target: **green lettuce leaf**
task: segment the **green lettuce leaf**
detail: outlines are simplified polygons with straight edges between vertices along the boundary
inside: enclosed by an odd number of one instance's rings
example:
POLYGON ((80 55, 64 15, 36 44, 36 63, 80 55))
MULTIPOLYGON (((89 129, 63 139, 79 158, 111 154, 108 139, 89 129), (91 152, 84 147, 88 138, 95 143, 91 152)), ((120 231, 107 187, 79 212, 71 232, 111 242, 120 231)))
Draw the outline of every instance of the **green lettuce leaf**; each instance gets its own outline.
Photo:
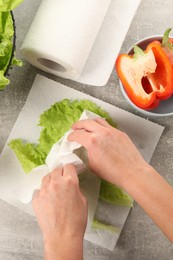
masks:
POLYGON ((5 86, 9 84, 9 80, 4 76, 4 72, 2 71, 0 71, 0 90, 4 89, 5 86))
POLYGON ((26 143, 24 142, 20 139, 15 139, 10 142, 10 147, 15 153, 20 162, 21 165, 24 171, 27 173, 32 169, 40 165, 44 164, 44 161, 45 155, 40 152, 37 148, 37 146, 31 143, 26 143))
POLYGON ((23 3, 23 0, 0 0, 0 11, 3 12, 10 11, 17 7, 22 1, 23 3))
POLYGON ((42 127, 39 139, 37 144, 27 143, 20 139, 12 140, 9 145, 14 151, 22 166, 23 170, 27 173, 31 171, 35 167, 45 163, 45 160, 53 144, 57 142, 64 134, 66 132, 70 129, 72 124, 78 120, 84 110, 89 110, 105 118, 111 125, 115 126, 115 124, 110 117, 108 113, 103 110, 91 101, 85 100, 78 101, 78 100, 72 101, 65 99, 60 102, 54 104, 47 110, 42 114, 40 116, 38 125, 42 127))
POLYGON ((104 180, 101 180, 100 192, 99 197, 100 199, 109 203, 115 204, 116 205, 127 206, 131 207, 133 204, 133 199, 122 189, 115 185, 111 184, 104 180))
MULTIPOLYGON (((15 65, 20 67, 24 64, 23 63, 22 61, 18 59, 14 56, 12 59, 11 65, 14 66, 15 65)), ((14 54, 15 54, 15 53, 14 52, 14 54)))
POLYGON ((111 124, 115 126, 115 125, 107 112, 106 112, 92 102, 87 100, 77 101, 79 100, 73 101, 73 102, 67 99, 64 100, 60 102, 58 102, 51 106, 51 108, 46 111, 40 116, 39 125, 43 127, 43 129, 41 132, 39 140, 39 144, 38 146, 41 151, 46 152, 46 157, 53 144, 59 140, 64 134, 67 131, 71 128, 71 125, 79 119, 81 115, 84 110, 88 110, 93 112, 105 118, 111 124))

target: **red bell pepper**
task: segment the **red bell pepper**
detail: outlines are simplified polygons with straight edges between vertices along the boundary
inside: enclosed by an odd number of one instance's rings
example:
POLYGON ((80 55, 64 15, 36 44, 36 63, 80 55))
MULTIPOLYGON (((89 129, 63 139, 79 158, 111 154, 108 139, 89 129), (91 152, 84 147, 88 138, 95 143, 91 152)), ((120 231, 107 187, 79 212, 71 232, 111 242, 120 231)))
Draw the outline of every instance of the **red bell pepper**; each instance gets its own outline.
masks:
POLYGON ((144 51, 137 46, 134 47, 134 55, 120 54, 116 61, 116 69, 119 77, 125 89, 125 90, 131 101, 139 107, 145 109, 150 109, 154 107, 158 106, 160 100, 169 98, 173 93, 173 73, 172 66, 167 56, 163 50, 159 42, 151 42, 144 51))

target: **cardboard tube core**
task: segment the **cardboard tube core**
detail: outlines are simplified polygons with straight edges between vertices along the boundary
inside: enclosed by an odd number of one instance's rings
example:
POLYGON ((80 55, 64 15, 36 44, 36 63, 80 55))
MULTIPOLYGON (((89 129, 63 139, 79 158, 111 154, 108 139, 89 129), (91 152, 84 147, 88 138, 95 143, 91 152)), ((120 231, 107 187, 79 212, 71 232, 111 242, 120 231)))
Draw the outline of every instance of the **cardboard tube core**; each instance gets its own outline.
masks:
POLYGON ((62 72, 66 72, 66 68, 65 68, 60 64, 55 62, 48 59, 42 58, 38 58, 38 62, 45 67, 50 69, 62 72))

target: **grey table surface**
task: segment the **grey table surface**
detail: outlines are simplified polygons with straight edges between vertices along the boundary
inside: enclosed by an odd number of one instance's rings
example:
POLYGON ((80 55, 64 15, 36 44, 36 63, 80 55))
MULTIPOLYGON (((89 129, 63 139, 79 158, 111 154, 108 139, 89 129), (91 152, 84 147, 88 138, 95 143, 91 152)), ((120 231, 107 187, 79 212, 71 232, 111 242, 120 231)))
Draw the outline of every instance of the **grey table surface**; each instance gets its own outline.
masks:
MULTIPOLYGON (((39 73, 80 91, 84 92, 104 101, 129 111, 140 116, 145 117, 130 107, 123 97, 118 86, 118 78, 116 72, 113 70, 110 78, 105 87, 93 87, 79 84, 75 82, 56 77, 42 72, 25 62, 23 68, 13 68, 10 72, 10 76, 11 84, 2 92, 0 92, 0 150, 1 152, 14 124, 27 98, 36 74, 39 73)), ((173 246, 165 237, 152 221, 139 206, 135 203, 126 222, 114 252, 95 246, 88 242, 84 242, 84 259, 89 260, 93 260, 97 259, 102 260, 110 259, 119 260, 148 260, 152 259, 163 260, 173 260, 173 246)), ((36 260, 43 259, 43 250, 42 235, 35 218, 0 200, 0 260, 27 260, 32 259, 36 260)), ((173 0, 143 0, 140 5, 132 22, 121 49, 122 52, 127 50, 134 42, 149 35, 158 34, 162 34, 167 27, 173 26, 173 0)), ((163 125, 165 129, 153 156, 150 164, 155 167, 166 180, 173 184, 173 134, 172 117, 156 118, 151 117, 150 120, 163 125)), ((19 50, 38 7, 41 1, 39 0, 27 0, 14 11, 17 30, 17 41, 16 43, 18 56, 20 57, 19 50)))

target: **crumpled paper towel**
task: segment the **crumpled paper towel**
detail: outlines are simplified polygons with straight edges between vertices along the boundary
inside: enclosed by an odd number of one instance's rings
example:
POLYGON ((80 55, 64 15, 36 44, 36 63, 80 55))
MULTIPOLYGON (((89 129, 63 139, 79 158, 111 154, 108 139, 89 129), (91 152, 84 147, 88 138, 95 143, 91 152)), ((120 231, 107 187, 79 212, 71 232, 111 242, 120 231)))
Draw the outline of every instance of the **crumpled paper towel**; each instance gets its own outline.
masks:
MULTIPOLYGON (((45 161, 45 164, 37 167, 33 169, 30 173, 25 175, 23 179, 12 191, 14 195, 17 199, 23 203, 31 203, 34 191, 40 189, 43 177, 45 176, 59 166, 63 166, 70 163, 76 165, 77 174, 86 171, 86 173, 81 182, 81 189, 83 193, 84 193, 88 200, 88 214, 87 233, 89 229, 90 229, 96 209, 97 204, 98 200, 100 185, 100 179, 86 168, 85 162, 86 160, 86 155, 85 150, 79 143, 73 142, 69 142, 67 139, 68 135, 74 130, 70 130, 65 133, 63 137, 56 143, 52 147, 45 161), (77 154, 73 152, 78 149, 82 147, 80 154, 84 161, 82 161, 77 154)), ((99 116, 89 111, 85 110, 82 114, 79 120, 90 119, 95 119, 99 117, 99 116)))

